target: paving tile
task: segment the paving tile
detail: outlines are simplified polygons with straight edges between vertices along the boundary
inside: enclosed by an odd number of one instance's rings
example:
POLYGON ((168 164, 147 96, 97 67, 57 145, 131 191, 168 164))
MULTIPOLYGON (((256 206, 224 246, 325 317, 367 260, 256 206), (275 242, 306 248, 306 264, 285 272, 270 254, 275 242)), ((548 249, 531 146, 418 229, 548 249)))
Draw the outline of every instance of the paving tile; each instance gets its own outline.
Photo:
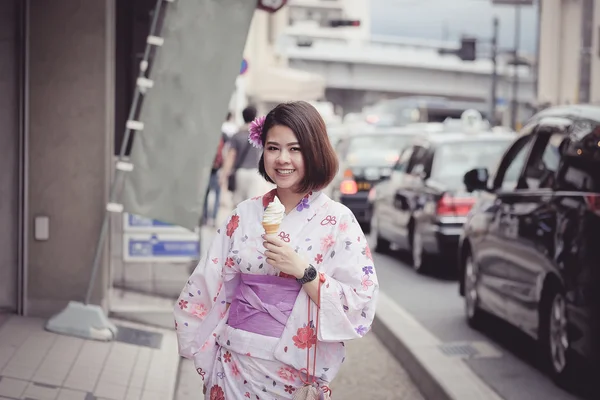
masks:
POLYGON ((80 368, 74 368, 69 374, 63 386, 72 389, 80 390, 88 392, 92 392, 95 387, 101 372, 100 368, 87 368, 84 367, 80 368))
MULTIPOLYGON (((8 364, 9 361, 17 351, 17 346, 6 345, 2 345, 1 347, 0 345, 0 372, 2 371, 4 367, 8 364)), ((1 339, 0 342, 1 344, 1 339)))
POLYGON ((113 343, 98 342, 94 341, 85 341, 79 353, 75 362, 76 366, 101 368, 104 364, 107 356, 113 343))
POLYGON ((12 346, 19 348, 27 340, 29 336, 37 328, 38 321, 34 319, 35 323, 29 323, 28 326, 23 327, 20 321, 21 318, 13 317, 0 328, 0 343, 6 346, 12 346))
POLYGON ((4 376, 0 382, 0 396, 5 396, 20 399, 23 393, 27 387, 28 383, 27 381, 10 378, 4 376))
POLYGON ((12 365, 8 364, 2 371, 2 375, 18 379, 29 381, 33 376, 35 372, 36 366, 30 366, 12 365))
POLYGON ((86 400, 87 392, 68 389, 62 388, 59 392, 58 396, 56 400, 86 400))
POLYGON ((106 382, 99 382, 94 392, 93 392, 95 396, 115 400, 124 400, 127 390, 127 386, 123 385, 119 385, 106 382))
POLYGON ((72 365, 58 362, 58 363, 51 365, 44 363, 35 373, 31 381, 47 384, 58 386, 62 386, 66 379, 71 369, 72 365))
POLYGON ((44 331, 43 320, 14 317, 0 328, 0 337, 9 338, 8 342, 0 340, 0 400, 9 399, 60 400, 171 400, 173 395, 178 362, 175 337, 172 331, 156 328, 150 328, 136 324, 119 321, 124 326, 162 334, 161 349, 156 349, 118 341, 108 342, 89 341, 44 331), (13 318, 16 322, 11 324, 13 318))
POLYGON ((143 391, 141 399, 144 400, 163 400, 169 398, 169 395, 165 393, 161 392, 155 392, 147 390, 143 391))
POLYGON ((99 383, 104 382, 119 385, 127 386, 129 381, 130 375, 125 373, 115 372, 104 371, 100 376, 98 381, 99 383))
POLYGON ((84 343, 82 339, 64 336, 59 336, 49 350, 40 367, 40 368, 49 367, 50 368, 58 363, 67 364, 71 365, 76 359, 84 343))
POLYGON ((35 383, 29 383, 25 391, 22 396, 27 399, 44 400, 56 400, 60 389, 57 387, 52 387, 45 385, 39 385, 35 383))
POLYGON ((2 371, 3 375, 26 379, 31 379, 35 371, 39 366, 57 337, 57 335, 43 331, 32 333, 16 352, 2 371))
POLYGON ((144 400, 142 399, 141 398, 142 390, 129 387, 129 388, 126 394, 125 400, 144 400))
POLYGON ((147 372, 149 367, 148 365, 151 359, 152 354, 152 350, 148 348, 141 348, 138 354, 132 374, 130 377, 129 387, 142 390, 146 379, 147 372))

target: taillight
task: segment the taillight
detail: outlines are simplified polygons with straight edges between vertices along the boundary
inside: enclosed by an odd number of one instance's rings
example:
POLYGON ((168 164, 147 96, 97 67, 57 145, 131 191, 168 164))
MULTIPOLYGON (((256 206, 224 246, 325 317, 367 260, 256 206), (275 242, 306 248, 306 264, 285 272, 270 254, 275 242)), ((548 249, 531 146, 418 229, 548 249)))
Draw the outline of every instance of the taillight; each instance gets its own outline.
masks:
POLYGON ((471 197, 455 197, 447 193, 442 196, 438 202, 437 207, 437 216, 466 216, 469 212, 475 202, 475 198, 471 197))
POLYGON ((592 211, 592 212, 600 215, 600 195, 587 195, 586 198, 586 202, 590 211, 592 211))
POLYGON ((341 182, 340 187, 340 191, 342 194, 349 195, 356 194, 358 191, 358 189, 356 181, 352 179, 346 179, 341 182))

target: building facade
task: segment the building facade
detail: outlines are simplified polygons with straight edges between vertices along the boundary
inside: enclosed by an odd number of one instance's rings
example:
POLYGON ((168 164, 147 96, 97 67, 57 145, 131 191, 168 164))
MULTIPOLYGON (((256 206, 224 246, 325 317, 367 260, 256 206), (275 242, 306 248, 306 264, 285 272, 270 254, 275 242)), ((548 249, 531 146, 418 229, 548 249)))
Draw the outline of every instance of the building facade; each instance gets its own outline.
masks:
MULTIPOLYGON (((114 70, 115 0, 88 1, 66 0, 47 1, 41 0, 6 0, 0 3, 0 71, 0 85, 3 95, 0 104, 1 140, 0 197, 0 243, 0 310, 31 315, 47 316, 61 309, 71 300, 83 300, 90 276, 92 259, 100 229, 109 181, 114 127, 114 70)), ((104 273, 97 279, 94 301, 101 303, 109 269, 103 268, 104 273)))
POLYGON ((600 103, 600 4, 593 0, 540 0, 539 60, 538 83, 538 101, 540 106, 583 103, 600 103))
POLYGON ((250 29, 244 55, 249 66, 247 73, 239 78, 237 84, 237 94, 232 101, 234 109, 240 110, 249 102, 255 104, 264 113, 278 103, 293 100, 317 101, 325 99, 326 82, 322 75, 291 67, 285 54, 280 47, 302 45, 297 43, 290 43, 285 39, 291 35, 320 36, 330 38, 365 40, 370 34, 370 24, 369 3, 365 0, 290 0, 284 8, 273 14, 269 14, 263 11, 256 11, 250 29), (338 27, 331 27, 331 20, 360 20, 360 26, 338 27))

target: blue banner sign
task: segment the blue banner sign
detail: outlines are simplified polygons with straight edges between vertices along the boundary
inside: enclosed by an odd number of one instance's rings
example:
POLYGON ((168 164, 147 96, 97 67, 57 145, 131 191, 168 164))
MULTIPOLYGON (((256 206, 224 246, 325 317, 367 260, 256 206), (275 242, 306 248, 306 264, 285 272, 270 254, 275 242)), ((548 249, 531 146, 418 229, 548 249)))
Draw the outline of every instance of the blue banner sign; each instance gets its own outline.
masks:
POLYGON ((123 218, 123 230, 126 232, 161 233, 183 233, 195 234, 184 228, 149 218, 127 213, 124 213, 123 218))
POLYGON ((124 261, 150 261, 185 262, 199 259, 199 240, 197 236, 186 234, 188 235, 167 234, 163 235, 157 234, 124 234, 124 261))
POLYGON ((150 226, 157 227, 172 227, 173 225, 156 220, 144 217, 131 214, 128 214, 128 225, 131 227, 146 227, 150 226))

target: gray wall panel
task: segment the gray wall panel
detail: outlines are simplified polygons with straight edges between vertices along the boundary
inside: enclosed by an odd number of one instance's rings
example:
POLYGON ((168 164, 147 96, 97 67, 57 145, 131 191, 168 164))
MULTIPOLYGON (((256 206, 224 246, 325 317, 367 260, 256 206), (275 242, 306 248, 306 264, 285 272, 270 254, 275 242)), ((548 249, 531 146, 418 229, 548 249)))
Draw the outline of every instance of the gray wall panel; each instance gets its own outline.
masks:
MULTIPOLYGON (((46 315, 56 312, 70 300, 83 300, 90 275, 92 261, 106 203, 113 123, 111 110, 114 106, 112 71, 114 62, 111 43, 113 26, 112 15, 108 15, 114 0, 31 0, 30 19, 30 134, 29 223, 32 228, 36 215, 50 216, 50 239, 46 241, 35 241, 31 232, 29 239, 29 313, 33 315, 46 315)), ((95 299, 97 303, 102 297, 106 274, 105 270, 99 276, 95 299)), ((105 257, 103 266, 108 265, 105 257)))
POLYGON ((16 310, 17 282, 18 215, 18 155, 19 121, 18 110, 19 100, 17 30, 17 13, 16 0, 5 0, 0 2, 0 153, 0 283, 0 309, 8 309, 12 311, 16 310))

